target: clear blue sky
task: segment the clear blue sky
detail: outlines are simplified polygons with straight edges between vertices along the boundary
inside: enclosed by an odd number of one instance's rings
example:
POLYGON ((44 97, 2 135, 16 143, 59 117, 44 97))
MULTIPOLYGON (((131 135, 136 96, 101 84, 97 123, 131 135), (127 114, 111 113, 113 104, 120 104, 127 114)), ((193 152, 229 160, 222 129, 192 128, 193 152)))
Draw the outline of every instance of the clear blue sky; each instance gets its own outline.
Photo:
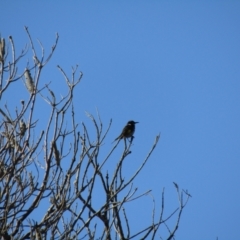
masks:
MULTIPOLYGON (((174 187, 172 181, 177 182, 181 188, 187 189, 193 196, 184 212, 176 238, 182 240, 215 240, 218 235, 218 240, 229 239, 240 239, 239 227, 240 199, 240 85, 240 1, 213 1, 60 1, 1 1, 0 14, 0 30, 2 37, 13 36, 19 53, 27 40, 23 27, 28 26, 34 40, 39 39, 48 50, 54 42, 55 32, 59 33, 60 39, 56 52, 46 70, 46 78, 58 86, 57 81, 63 81, 56 67, 57 63, 70 74, 72 65, 78 64, 84 76, 75 96, 79 121, 89 122, 84 113, 85 109, 95 115, 95 107, 97 107, 106 126, 111 117, 114 122, 105 144, 110 150, 112 140, 117 136, 127 121, 131 119, 141 122, 137 125, 132 157, 129 163, 129 169, 137 168, 148 151, 156 135, 161 131, 161 140, 152 157, 135 183, 141 193, 151 188, 160 205, 160 196, 163 186, 166 191, 166 202, 171 210, 178 204, 174 187)), ((133 215, 140 226, 146 220, 138 216, 133 215)), ((147 197, 142 202, 151 205, 151 199, 147 197)), ((144 208, 140 204, 137 208, 144 208)))

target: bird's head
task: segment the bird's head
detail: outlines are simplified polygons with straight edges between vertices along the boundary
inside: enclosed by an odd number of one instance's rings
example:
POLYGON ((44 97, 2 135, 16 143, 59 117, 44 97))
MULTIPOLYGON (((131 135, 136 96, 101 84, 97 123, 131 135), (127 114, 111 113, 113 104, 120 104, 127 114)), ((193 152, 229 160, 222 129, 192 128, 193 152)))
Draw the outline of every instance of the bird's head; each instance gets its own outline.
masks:
POLYGON ((140 122, 136 122, 132 120, 130 120, 129 122, 128 120, 128 125, 134 125, 140 122))

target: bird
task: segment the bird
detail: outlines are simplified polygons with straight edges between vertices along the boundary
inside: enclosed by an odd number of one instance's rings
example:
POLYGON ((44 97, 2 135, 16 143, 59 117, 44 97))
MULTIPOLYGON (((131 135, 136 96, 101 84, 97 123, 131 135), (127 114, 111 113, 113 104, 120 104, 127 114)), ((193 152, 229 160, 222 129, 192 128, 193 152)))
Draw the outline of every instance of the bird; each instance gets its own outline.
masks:
POLYGON ((121 133, 114 141, 118 140, 119 139, 133 138, 133 135, 135 131, 135 124, 139 123, 132 120, 131 120, 129 121, 128 121, 127 125, 124 127, 121 133))

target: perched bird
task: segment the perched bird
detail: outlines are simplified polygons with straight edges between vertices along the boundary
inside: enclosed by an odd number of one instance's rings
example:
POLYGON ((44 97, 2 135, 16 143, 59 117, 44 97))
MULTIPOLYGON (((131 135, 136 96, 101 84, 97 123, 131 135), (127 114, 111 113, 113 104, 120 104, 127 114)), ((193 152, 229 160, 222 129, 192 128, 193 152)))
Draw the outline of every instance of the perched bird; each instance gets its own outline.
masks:
POLYGON ((117 139, 121 139, 125 138, 124 139, 128 138, 132 138, 135 131, 135 124, 139 123, 137 122, 135 122, 131 120, 132 121, 128 121, 127 125, 123 128, 122 133, 113 141, 119 140, 117 139))

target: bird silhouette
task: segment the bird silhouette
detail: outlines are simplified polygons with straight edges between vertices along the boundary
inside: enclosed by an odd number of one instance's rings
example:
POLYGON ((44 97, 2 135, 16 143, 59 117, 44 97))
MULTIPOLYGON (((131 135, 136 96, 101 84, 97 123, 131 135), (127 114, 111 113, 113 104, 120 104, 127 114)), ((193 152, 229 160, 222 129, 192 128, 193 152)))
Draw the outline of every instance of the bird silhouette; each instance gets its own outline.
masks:
POLYGON ((128 121, 127 125, 124 127, 121 133, 114 141, 119 140, 117 139, 121 139, 132 138, 135 131, 135 124, 139 123, 132 120, 131 120, 129 121, 128 121))

